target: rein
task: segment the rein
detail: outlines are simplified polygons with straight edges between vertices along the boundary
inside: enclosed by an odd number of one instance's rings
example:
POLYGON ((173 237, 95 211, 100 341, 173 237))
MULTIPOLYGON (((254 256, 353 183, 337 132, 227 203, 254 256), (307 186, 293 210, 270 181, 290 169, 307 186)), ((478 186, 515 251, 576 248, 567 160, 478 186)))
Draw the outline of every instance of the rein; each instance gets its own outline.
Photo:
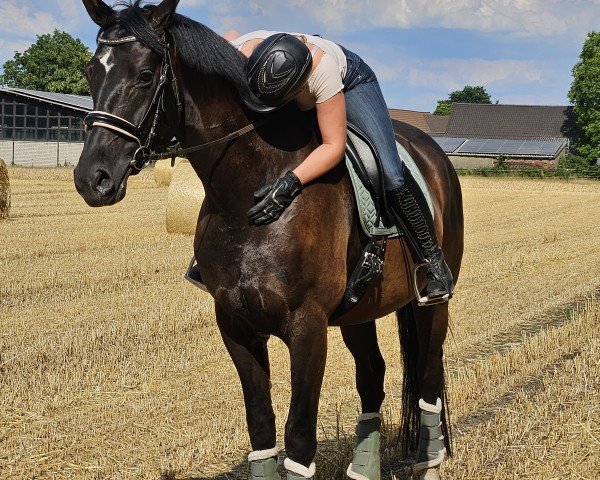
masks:
MULTIPOLYGON (((176 77, 174 71, 168 43, 161 41, 163 49, 163 59, 161 67, 161 75, 152 100, 138 126, 124 118, 105 111, 92 111, 83 119, 86 133, 94 127, 105 128, 125 137, 130 141, 136 142, 139 146, 129 164, 129 169, 139 171, 150 165, 153 161, 170 158, 174 161, 175 157, 192 153, 221 144, 227 143, 252 131, 266 123, 266 119, 246 126, 221 138, 203 144, 183 149, 178 141, 157 147, 155 142, 164 112, 166 89, 170 77, 171 79, 171 88, 175 97, 178 113, 178 127, 181 126, 184 112, 176 77), (154 115, 150 129, 144 141, 144 132, 143 128, 154 112, 154 115)), ((109 46, 115 46, 139 41, 135 36, 131 36, 114 39, 105 39, 101 35, 98 39, 98 43, 109 46)))

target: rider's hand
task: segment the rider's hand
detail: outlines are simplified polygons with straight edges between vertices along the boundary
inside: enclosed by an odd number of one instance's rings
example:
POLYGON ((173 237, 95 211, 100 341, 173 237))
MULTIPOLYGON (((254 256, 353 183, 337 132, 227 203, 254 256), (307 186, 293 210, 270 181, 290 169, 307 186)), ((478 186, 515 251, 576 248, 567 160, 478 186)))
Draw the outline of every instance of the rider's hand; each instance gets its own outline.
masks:
POLYGON ((254 193, 255 201, 256 205, 247 212, 249 224, 256 225, 266 225, 271 223, 278 219, 286 208, 290 205, 294 198, 300 194, 302 188, 302 184, 296 175, 290 171, 276 181, 270 182, 254 193))

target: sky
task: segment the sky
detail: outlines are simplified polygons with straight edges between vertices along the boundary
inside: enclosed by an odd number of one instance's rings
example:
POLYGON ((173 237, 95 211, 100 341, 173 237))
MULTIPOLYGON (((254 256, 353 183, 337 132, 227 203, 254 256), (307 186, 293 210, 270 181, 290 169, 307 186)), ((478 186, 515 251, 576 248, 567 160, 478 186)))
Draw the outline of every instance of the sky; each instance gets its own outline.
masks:
MULTIPOLYGON (((438 100, 446 99, 449 93, 466 85, 483 85, 494 100, 507 104, 567 105, 572 70, 588 32, 600 29, 600 0, 250 0, 181 0, 177 11, 206 25, 221 34, 230 29, 246 32, 259 29, 315 33, 341 44, 363 57, 376 73, 389 107, 433 112, 438 100)), ((94 52, 97 27, 89 18, 80 0, 0 0, 0 64, 13 57, 15 51, 23 51, 36 40, 36 36, 59 28, 79 38, 94 52)))

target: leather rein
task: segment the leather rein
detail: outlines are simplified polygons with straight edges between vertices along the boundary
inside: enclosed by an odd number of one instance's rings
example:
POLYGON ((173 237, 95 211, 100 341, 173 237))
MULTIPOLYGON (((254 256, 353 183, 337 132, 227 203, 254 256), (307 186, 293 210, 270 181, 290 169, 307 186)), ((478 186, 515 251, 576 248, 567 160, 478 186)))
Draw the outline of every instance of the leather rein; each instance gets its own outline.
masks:
MULTIPOLYGON (((221 138, 212 141, 187 148, 181 148, 181 144, 177 141, 173 141, 165 145, 159 146, 155 145, 156 140, 163 116, 168 84, 170 79, 172 91, 176 100, 179 128, 183 122, 184 114, 184 105, 181 99, 176 76, 173 67, 168 43, 161 41, 163 58, 160 71, 161 73, 159 81, 151 102, 146 111, 141 121, 137 126, 133 123, 121 117, 108 112, 95 110, 88 113, 84 119, 84 125, 86 133, 94 127, 102 127, 114 132, 139 145, 129 164, 129 170, 141 171, 155 161, 170 158, 173 162, 175 157, 185 155, 206 149, 221 144, 227 143, 254 130, 265 122, 257 122, 257 124, 250 124, 221 138), (152 122, 148 132, 144 133, 144 126, 153 115, 152 122)), ((97 39, 99 44, 113 46, 140 41, 134 36, 129 36, 116 39, 106 39, 101 36, 97 39)))

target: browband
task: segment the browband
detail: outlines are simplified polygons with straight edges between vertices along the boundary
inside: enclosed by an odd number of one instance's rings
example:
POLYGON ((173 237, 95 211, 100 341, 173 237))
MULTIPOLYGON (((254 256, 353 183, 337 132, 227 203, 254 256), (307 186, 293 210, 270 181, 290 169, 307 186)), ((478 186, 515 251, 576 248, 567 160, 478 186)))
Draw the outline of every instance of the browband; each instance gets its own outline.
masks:
POLYGON ((128 43, 136 42, 138 41, 136 37, 134 36, 123 37, 116 39, 107 39, 100 36, 97 41, 101 44, 110 45, 118 45, 128 43))

